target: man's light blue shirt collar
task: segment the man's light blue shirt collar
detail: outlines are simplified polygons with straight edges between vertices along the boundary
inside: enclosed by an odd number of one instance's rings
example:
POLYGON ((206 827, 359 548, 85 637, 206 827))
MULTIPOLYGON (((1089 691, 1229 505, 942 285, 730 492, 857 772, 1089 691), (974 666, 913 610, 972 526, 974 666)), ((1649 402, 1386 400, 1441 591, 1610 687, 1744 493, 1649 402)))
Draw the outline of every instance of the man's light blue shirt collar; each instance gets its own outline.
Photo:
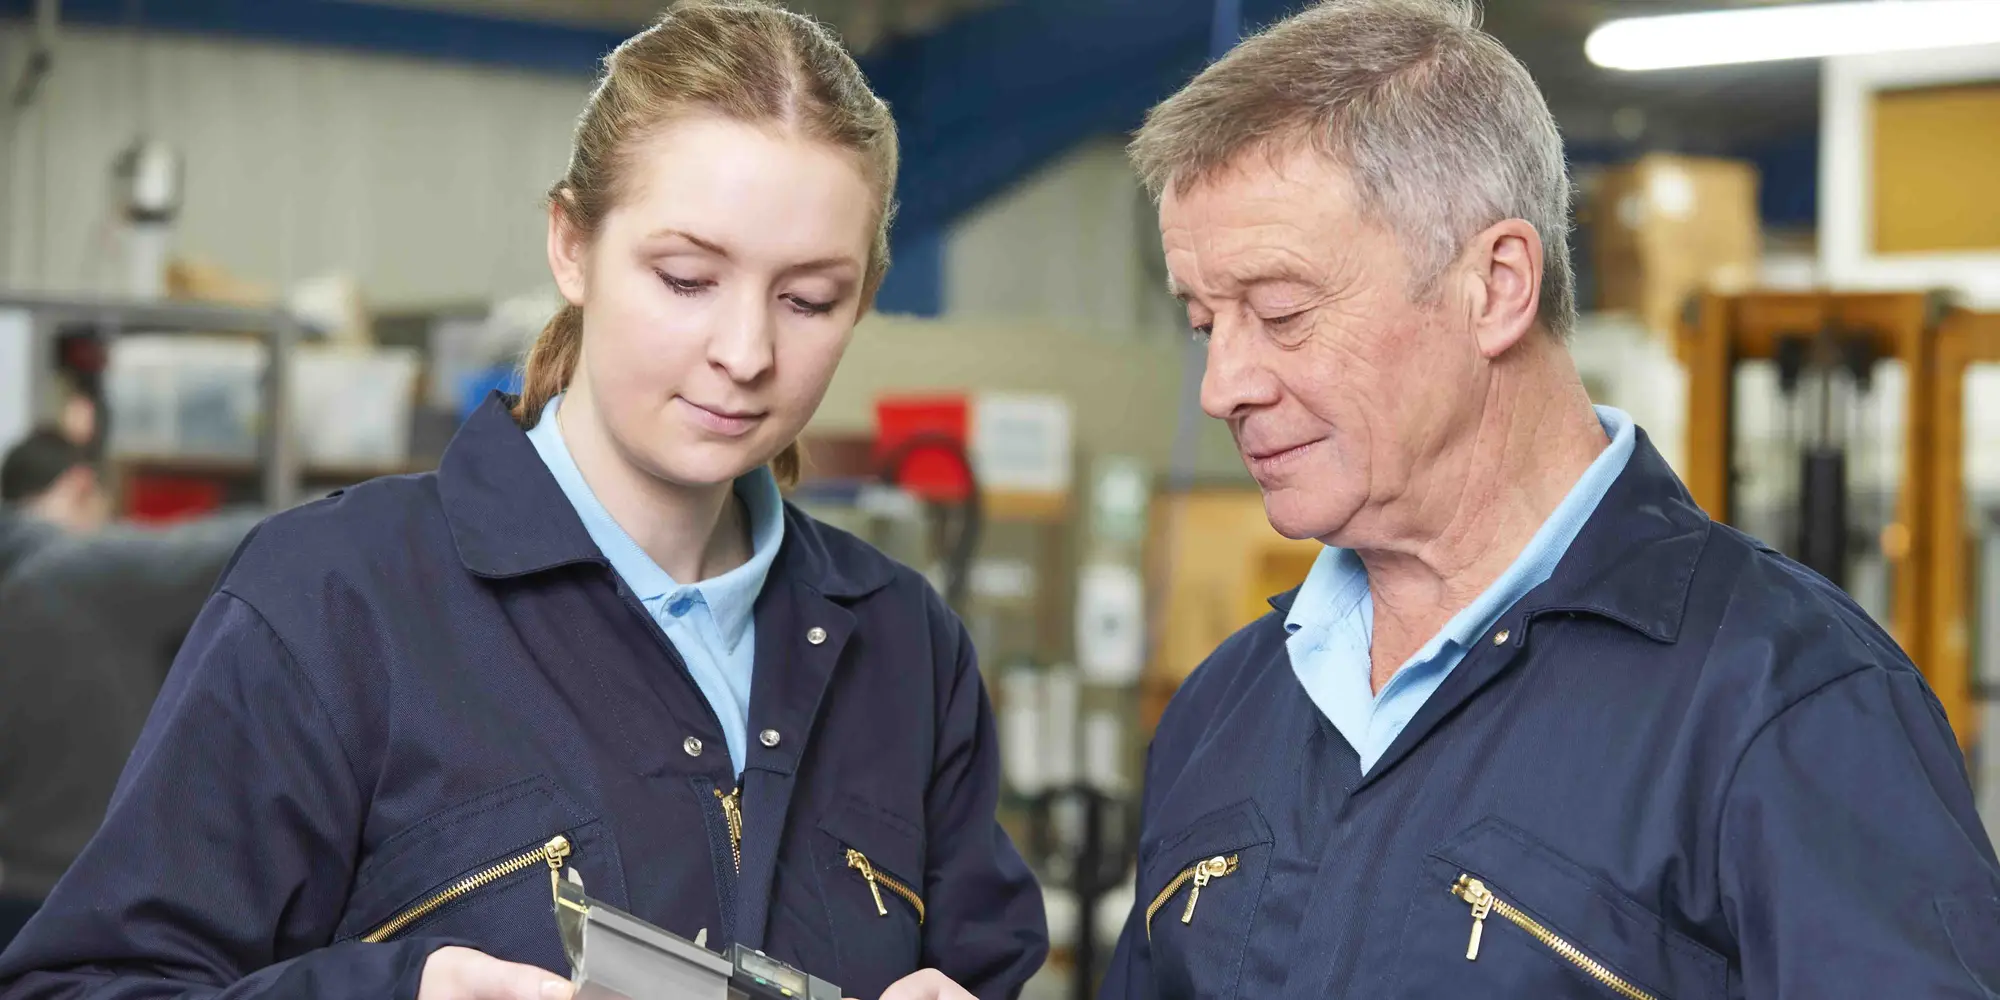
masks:
POLYGON ((769 468, 760 467, 736 479, 733 491, 744 503, 750 524, 752 553, 747 562, 708 580, 685 587, 673 579, 614 520, 585 481, 562 437, 556 417, 563 397, 559 394, 545 406, 537 424, 526 434, 576 511, 590 536, 624 582, 654 615, 683 600, 705 604, 724 640, 732 647, 740 644, 751 628, 753 608, 783 540, 783 498, 769 468))
POLYGON ((1487 589, 1454 616, 1376 693, 1370 685, 1373 608, 1365 566, 1354 551, 1328 546, 1318 556, 1286 616, 1287 647, 1297 675, 1314 702, 1359 753, 1364 774, 1479 637, 1522 597, 1546 580, 1628 462, 1637 438, 1631 417, 1616 408, 1598 406, 1595 411, 1610 441, 1506 570, 1487 589))

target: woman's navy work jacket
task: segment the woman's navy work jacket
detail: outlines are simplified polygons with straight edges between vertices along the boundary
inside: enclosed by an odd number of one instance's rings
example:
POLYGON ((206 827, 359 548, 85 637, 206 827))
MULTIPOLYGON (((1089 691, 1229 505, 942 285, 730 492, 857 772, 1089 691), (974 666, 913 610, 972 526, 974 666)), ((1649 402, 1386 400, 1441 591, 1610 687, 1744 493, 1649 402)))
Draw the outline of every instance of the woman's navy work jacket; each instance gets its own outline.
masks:
POLYGON ((722 797, 737 784, 716 716, 661 630, 604 560, 500 396, 471 416, 434 473, 374 481, 268 520, 244 546, 185 643, 98 833, 0 964, 0 991, 9 999, 95 996, 412 998, 428 953, 449 942, 566 973, 551 906, 548 843, 560 835, 590 894, 684 936, 748 943, 866 998, 918 967, 940 967, 983 997, 1014 995, 1045 958, 1046 931, 1039 887, 994 816, 1000 781, 992 715, 964 628, 918 574, 788 506, 783 544, 755 609, 756 654, 738 842, 722 797))
POLYGON ((1143 810, 1138 899, 1100 999, 1417 1000, 1980 1000, 2000 995, 2000 871, 1974 806, 1960 753, 1934 695, 1892 640, 1828 582, 1701 512, 1642 433, 1627 465, 1548 579, 1499 616, 1368 772, 1295 678, 1282 627, 1289 602, 1225 642, 1172 699, 1151 746, 1143 810))

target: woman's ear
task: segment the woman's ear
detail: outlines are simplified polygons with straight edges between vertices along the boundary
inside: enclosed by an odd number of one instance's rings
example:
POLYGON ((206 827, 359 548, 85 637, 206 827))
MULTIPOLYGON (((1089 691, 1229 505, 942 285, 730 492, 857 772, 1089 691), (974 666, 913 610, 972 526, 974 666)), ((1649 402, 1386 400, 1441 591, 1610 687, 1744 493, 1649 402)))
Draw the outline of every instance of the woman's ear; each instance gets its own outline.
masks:
POLYGON ((574 196, 565 188, 548 205, 547 251, 552 275, 560 292, 569 304, 580 307, 584 304, 587 287, 587 258, 588 242, 572 223, 571 208, 574 196))

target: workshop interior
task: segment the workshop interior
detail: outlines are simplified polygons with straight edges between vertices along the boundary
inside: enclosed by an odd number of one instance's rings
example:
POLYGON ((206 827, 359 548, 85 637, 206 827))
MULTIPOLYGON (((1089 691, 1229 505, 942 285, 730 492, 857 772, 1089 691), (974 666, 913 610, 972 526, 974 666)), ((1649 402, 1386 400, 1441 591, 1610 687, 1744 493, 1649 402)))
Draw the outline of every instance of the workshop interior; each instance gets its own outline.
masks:
MULTIPOLYGON (((52 427, 86 449, 112 522, 162 530, 235 511, 280 511, 364 480, 434 470, 452 434, 493 391, 518 392, 523 351, 562 303, 546 262, 544 205, 601 56, 660 12, 660 0, 0 0, 0 452, 52 427)), ((1031 997, 1088 998, 1133 904, 1138 799, 1149 735, 1182 680, 1222 641, 1302 580, 1322 546, 1277 535, 1225 427, 1199 408, 1203 353, 1168 285, 1154 208, 1123 148, 1146 112, 1239 38, 1302 4, 1268 0, 784 0, 836 29, 896 118, 904 145, 889 273, 802 441, 803 473, 787 499, 921 571, 968 627, 997 718, 1004 784, 1000 818, 1042 883, 1053 948, 1031 997)), ((1684 53, 1620 27, 1636 16, 1921 7, 1911 0, 1668 2, 1488 0, 1483 22, 1535 75, 1560 123, 1576 188, 1573 249, 1582 315, 1570 345, 1593 399, 1631 413, 1706 512, 1810 567, 1883 625, 1928 679, 1962 747, 1989 829, 2000 820, 2000 105, 2000 4, 1938 32, 1838 34, 1716 29, 1740 44, 1684 53)), ((62 670, 63 653, 0 648, 0 672, 62 670)))

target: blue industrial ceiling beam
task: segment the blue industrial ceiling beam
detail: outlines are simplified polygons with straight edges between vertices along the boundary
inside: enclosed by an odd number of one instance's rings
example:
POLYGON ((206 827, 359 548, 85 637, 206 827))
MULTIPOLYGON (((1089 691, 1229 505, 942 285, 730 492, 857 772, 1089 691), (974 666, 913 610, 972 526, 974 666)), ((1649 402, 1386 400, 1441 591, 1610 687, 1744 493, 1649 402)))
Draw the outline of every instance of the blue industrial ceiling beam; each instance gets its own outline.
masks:
MULTIPOLYGON (((333 0, 61 0, 63 22, 102 27, 128 26, 136 13, 144 30, 232 36, 322 47, 344 48, 429 59, 451 60, 545 72, 588 75, 593 72, 598 60, 624 37, 623 32, 480 16, 463 12, 333 0)), ((0 0, 0 18, 25 18, 32 12, 33 0, 0 0)))
MULTIPOLYGON (((1209 62, 1215 0, 1018 0, 962 17, 933 34, 893 44, 865 62, 873 84, 899 115, 905 152, 901 218, 914 229, 944 225, 1090 136, 1128 132, 1140 123, 1147 108, 1177 88, 1209 62)), ((1253 25, 1273 20, 1294 4, 1285 0, 1242 0, 1241 19, 1253 25)))

